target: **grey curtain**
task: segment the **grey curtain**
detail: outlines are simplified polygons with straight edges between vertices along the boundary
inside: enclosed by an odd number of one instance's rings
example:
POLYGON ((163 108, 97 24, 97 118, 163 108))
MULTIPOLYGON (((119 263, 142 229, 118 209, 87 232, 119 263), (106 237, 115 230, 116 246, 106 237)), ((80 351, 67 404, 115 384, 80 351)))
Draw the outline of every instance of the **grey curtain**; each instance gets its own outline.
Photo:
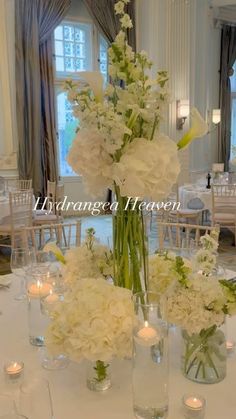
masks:
POLYGON ((232 68, 234 63, 236 59, 236 27, 232 27, 227 25, 223 25, 222 31, 221 46, 221 54, 220 77, 220 99, 221 117, 220 132, 218 148, 218 158, 219 162, 224 162, 226 172, 228 169, 229 161, 230 157, 231 139, 231 93, 230 76, 233 70, 232 68))
MULTIPOLYGON (((113 42, 120 28, 119 17, 115 14, 114 9, 114 5, 117 0, 83 0, 100 31, 105 36, 109 43, 113 42)), ((131 17, 133 22, 133 28, 130 30, 128 30, 128 41, 135 51, 136 49, 135 21, 135 0, 131 0, 131 1, 127 6, 127 11, 131 17)))
POLYGON ((53 70, 52 33, 68 11, 72 0, 16 0, 15 5, 16 62, 16 91, 17 119, 19 146, 18 161, 20 177, 27 179, 32 178, 35 195, 44 194, 47 179, 57 180, 56 137, 55 112, 53 85, 53 70))

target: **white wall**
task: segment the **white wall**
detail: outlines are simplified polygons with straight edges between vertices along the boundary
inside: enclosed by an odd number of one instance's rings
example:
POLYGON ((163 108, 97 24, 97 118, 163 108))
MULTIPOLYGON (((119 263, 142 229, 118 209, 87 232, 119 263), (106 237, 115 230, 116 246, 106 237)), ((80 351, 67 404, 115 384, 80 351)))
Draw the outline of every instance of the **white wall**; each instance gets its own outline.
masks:
MULTIPOLYGON (((137 0, 138 40, 138 48, 147 50, 154 63, 154 69, 168 69, 170 76, 170 105, 166 125, 162 127, 176 142, 188 127, 186 122, 183 131, 176 130, 176 99, 189 99, 192 106, 196 106, 205 118, 209 109, 218 108, 219 83, 220 29, 214 29, 211 11, 207 0, 137 0)), ((209 170, 212 162, 216 160, 217 151, 216 131, 214 133, 192 143, 188 149, 181 153, 182 171, 179 181, 181 183, 188 180, 189 171, 209 170)))
POLYGON ((202 170, 203 171, 209 171, 213 162, 217 162, 217 144, 218 128, 212 126, 211 119, 211 110, 219 107, 219 80, 220 58, 220 50, 221 30, 214 27, 213 20, 213 14, 206 0, 191 0, 191 47, 190 72, 191 76, 190 81, 190 98, 192 105, 196 106, 201 113, 210 124, 210 133, 203 138, 193 142, 190 148, 190 169, 194 171, 202 170))
POLYGON ((0 49, 1 53, 0 68, 0 176, 11 176, 17 174, 17 159, 16 155, 17 147, 16 112, 15 106, 15 49, 14 45, 15 39, 14 30, 14 0, 0 0, 0 49))

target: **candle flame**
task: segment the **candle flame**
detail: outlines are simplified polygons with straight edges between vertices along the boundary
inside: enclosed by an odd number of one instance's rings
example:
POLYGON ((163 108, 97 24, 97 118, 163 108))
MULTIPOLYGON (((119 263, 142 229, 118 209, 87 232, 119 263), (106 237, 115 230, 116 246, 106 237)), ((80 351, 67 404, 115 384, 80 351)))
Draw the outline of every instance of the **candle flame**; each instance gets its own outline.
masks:
POLYGON ((144 323, 145 327, 148 327, 148 321, 145 321, 144 323))
POLYGON ((39 290, 41 290, 43 286, 43 285, 42 281, 38 280, 37 281, 36 285, 39 290))

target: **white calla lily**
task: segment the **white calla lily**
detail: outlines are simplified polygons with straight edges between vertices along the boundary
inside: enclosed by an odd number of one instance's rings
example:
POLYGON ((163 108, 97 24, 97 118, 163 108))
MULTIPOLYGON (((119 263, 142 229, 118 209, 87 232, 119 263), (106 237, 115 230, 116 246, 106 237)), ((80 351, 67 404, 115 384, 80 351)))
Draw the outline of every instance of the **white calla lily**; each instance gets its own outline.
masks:
POLYGON ((79 74, 81 79, 83 79, 89 86, 93 92, 95 99, 98 102, 102 102, 104 93, 103 87, 104 83, 104 81, 103 77, 101 73, 97 71, 93 72, 89 72, 85 71, 86 72, 80 72, 79 74))
POLYGON ((196 108, 193 108, 190 113, 191 117, 191 126, 190 128, 187 132, 181 139, 178 143, 178 148, 180 149, 186 147, 194 138, 198 138, 202 137, 207 134, 208 130, 208 125, 199 112, 196 108))
POLYGON ((57 245, 55 241, 54 242, 50 242, 46 243, 43 249, 44 252, 52 252, 58 261, 59 261, 64 264, 65 264, 65 259, 63 254, 61 250, 57 245))

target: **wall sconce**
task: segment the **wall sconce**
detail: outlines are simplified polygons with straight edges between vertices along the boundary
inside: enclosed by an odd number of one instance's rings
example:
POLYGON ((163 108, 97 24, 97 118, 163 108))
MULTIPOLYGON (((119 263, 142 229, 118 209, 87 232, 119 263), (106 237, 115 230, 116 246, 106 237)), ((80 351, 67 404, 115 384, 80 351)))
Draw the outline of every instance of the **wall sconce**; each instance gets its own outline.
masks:
POLYGON ((182 130, 186 119, 189 115, 190 111, 189 102, 189 100, 178 100, 176 103, 176 127, 178 130, 182 130))
POLYGON ((217 125, 218 124, 221 122, 221 109, 213 109, 212 114, 212 120, 213 124, 217 125))

